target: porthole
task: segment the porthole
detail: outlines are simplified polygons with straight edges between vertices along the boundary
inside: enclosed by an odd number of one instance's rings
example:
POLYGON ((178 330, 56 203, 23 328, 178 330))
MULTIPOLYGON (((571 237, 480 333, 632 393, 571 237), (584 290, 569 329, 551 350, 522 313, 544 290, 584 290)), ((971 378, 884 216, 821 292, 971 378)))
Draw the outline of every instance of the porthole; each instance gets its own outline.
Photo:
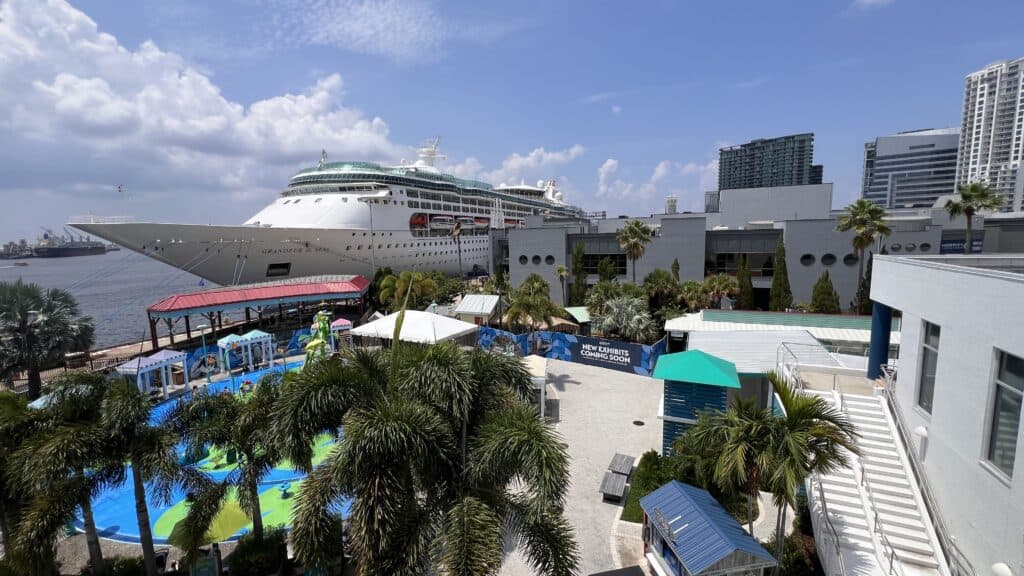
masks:
POLYGON ((894 243, 889 246, 889 247, 892 251, 897 252, 902 250, 902 245, 898 243, 894 243))
POLYGON ((555 262, 555 257, 551 255, 547 255, 545 259, 545 263, 548 265, 553 265, 555 262))
POLYGON ((519 262, 522 266, 527 264, 529 260, 527 256, 523 255, 519 257, 519 262))
POLYGON ((821 258, 821 263, 826 266, 830 266, 834 265, 837 260, 836 255, 829 253, 825 253, 821 258))
POLYGON ((919 247, 922 252, 926 252, 930 251, 932 247, 930 243, 921 243, 919 247))
POLYGON ((846 254, 843 259, 843 263, 848 266, 855 266, 858 262, 858 257, 853 254, 846 254))
POLYGON ((535 255, 532 257, 532 261, 534 265, 539 265, 541 262, 541 258, 539 255, 535 255))
POLYGON ((914 243, 907 243, 905 246, 906 251, 911 252, 915 251, 917 247, 918 246, 914 243))
POLYGON ((800 263, 805 266, 810 266, 814 264, 816 260, 815 256, 811 254, 803 254, 800 259, 800 263))

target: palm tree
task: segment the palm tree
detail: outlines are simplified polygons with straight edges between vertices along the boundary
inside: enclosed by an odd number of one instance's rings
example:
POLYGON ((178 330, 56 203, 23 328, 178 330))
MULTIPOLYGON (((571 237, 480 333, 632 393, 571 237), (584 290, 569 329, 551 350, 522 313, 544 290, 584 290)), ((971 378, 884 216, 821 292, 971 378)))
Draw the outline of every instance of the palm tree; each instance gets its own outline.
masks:
POLYGON ((997 194, 991 189, 980 183, 972 183, 968 185, 958 185, 959 200, 948 200, 944 206, 951 219, 961 216, 966 218, 964 254, 970 254, 973 248, 972 243, 973 219, 976 213, 984 211, 995 211, 1003 206, 1005 198, 997 194))
MULTIPOLYGON (((28 408, 26 397, 10 392, 0 392, 0 534, 4 547, 5 561, 10 565, 21 565, 30 573, 47 574, 58 574, 54 557, 53 539, 43 545, 25 538, 19 522, 24 516, 33 496, 26 488, 15 462, 22 446, 32 438, 42 427, 43 420, 41 411, 28 408)), ((55 532, 48 535, 53 537, 55 532)))
POLYGON ((773 493, 775 503, 781 510, 778 520, 776 538, 776 558, 781 558, 785 533, 787 506, 795 506, 797 492, 810 474, 828 474, 850 465, 847 453, 860 454, 856 444, 857 434, 853 425, 845 415, 821 398, 799 394, 778 373, 770 372, 767 376, 779 399, 783 414, 777 418, 776 444, 773 467, 767 483, 773 493))
POLYGON ((90 501, 108 484, 117 481, 120 476, 119 466, 111 465, 117 459, 117 449, 100 421, 101 407, 108 380, 100 374, 84 372, 71 372, 54 380, 45 408, 36 410, 36 432, 21 444, 10 465, 26 493, 32 495, 21 522, 19 538, 23 546, 36 548, 51 547, 60 530, 73 519, 76 508, 81 510, 91 567, 102 572, 104 561, 90 501))
POLYGON ((279 409, 271 427, 286 456, 296 465, 309 469, 312 441, 323 432, 335 433, 344 420, 344 434, 321 465, 310 473, 296 499, 291 538, 298 556, 309 566, 327 566, 340 548, 339 522, 331 507, 343 496, 354 498, 349 525, 353 555, 360 574, 496 574, 503 562, 503 542, 517 542, 537 573, 556 575, 575 574, 578 555, 571 528, 560 512, 569 480, 567 455, 556 431, 527 403, 533 395, 528 374, 520 360, 479 350, 463 351, 451 343, 429 347, 403 346, 399 352, 351 351, 345 361, 327 360, 283 384, 279 409))
POLYGON ((556 274, 560 280, 562 291, 562 301, 563 305, 568 305, 568 302, 566 298, 566 280, 569 275, 569 271, 567 267, 563 264, 559 264, 556 268, 556 274))
POLYGON ((704 283, 694 280, 688 280, 681 285, 681 298, 690 311, 698 311, 708 306, 709 302, 709 296, 704 283))
POLYGON ((136 387, 135 383, 125 379, 118 379, 109 383, 102 404, 101 424, 122 450, 123 457, 119 461, 125 474, 130 475, 135 497, 135 507, 139 528, 139 537, 147 576, 156 576, 155 552, 147 499, 147 492, 157 501, 170 504, 174 487, 183 484, 197 491, 206 490, 205 479, 197 473, 184 469, 179 465, 176 447, 179 438, 169 427, 151 424, 151 401, 136 387))
POLYGON ((716 307, 720 307, 722 298, 736 293, 738 289, 738 285, 735 278, 722 273, 705 278, 704 285, 704 289, 711 301, 716 307))
POLYGON ((432 278, 420 272, 404 271, 398 276, 388 275, 381 282, 379 297, 382 304, 387 306, 389 311, 394 311, 398 309, 408 293, 416 306, 433 298, 436 291, 436 284, 432 278))
POLYGON ((595 319, 595 327, 603 334, 607 336, 618 336, 631 341, 640 342, 646 341, 653 331, 653 322, 645 301, 641 299, 627 296, 622 296, 606 301, 604 314, 595 319))
POLYGON ((600 281, 590 289, 585 300, 588 311, 592 317, 602 316, 605 314, 607 302, 622 295, 622 286, 616 282, 608 281, 600 281))
POLYGON ((686 434, 692 436, 691 440, 702 445, 720 447, 713 466, 714 481, 724 491, 738 491, 747 497, 747 514, 749 530, 753 534, 753 500, 757 497, 763 480, 771 474, 776 445, 774 417, 769 410, 757 406, 754 400, 739 398, 726 411, 702 414, 686 434))
POLYGON ((627 259, 631 260, 633 264, 632 280, 635 285, 636 282, 636 261, 644 255, 647 244, 651 241, 652 233, 652 229, 640 220, 631 220, 618 232, 617 237, 620 248, 625 252, 627 259))
POLYGON ((25 371, 28 375, 28 400, 34 400, 40 396, 42 388, 41 371, 59 365, 63 360, 66 353, 88 350, 93 341, 94 328, 92 319, 81 315, 75 299, 66 290, 54 289, 45 290, 34 284, 26 284, 19 280, 12 283, 0 283, 0 367, 0 379, 25 371))
MULTIPOLYGON (((282 377, 281 373, 270 373, 262 379, 252 392, 244 396, 200 394, 190 401, 178 405, 169 419, 173 428, 186 442, 189 454, 200 454, 206 446, 212 446, 236 455, 237 469, 229 475, 227 484, 236 485, 239 504, 251 520, 253 537, 258 541, 263 541, 264 531, 259 496, 259 483, 282 458, 276 445, 272 440, 267 423, 272 419, 279 394, 282 377)), ((194 536, 191 542, 199 542, 209 526, 207 522, 194 536)), ((210 505, 218 512, 223 501, 211 499, 210 505)), ((222 490, 221 497, 226 496, 229 492, 222 490)))
POLYGON ((561 313, 561 309, 550 300, 549 292, 550 288, 548 283, 538 274, 534 273, 529 275, 517 289, 513 290, 510 301, 507 316, 509 324, 527 324, 531 332, 535 332, 542 322, 551 327, 554 318, 561 313))
POLYGON ((836 230, 841 232, 852 231, 854 235, 851 241, 853 249, 858 257, 858 279, 863 278, 864 252, 873 245, 878 237, 891 235, 892 231, 885 221, 887 214, 884 208, 864 198, 860 198, 846 207, 846 211, 838 217, 836 230))
POLYGON ((678 281, 669 271, 659 268, 654 270, 644 278, 642 286, 648 297, 648 308, 657 315, 664 309, 675 304, 680 295, 681 287, 678 281))

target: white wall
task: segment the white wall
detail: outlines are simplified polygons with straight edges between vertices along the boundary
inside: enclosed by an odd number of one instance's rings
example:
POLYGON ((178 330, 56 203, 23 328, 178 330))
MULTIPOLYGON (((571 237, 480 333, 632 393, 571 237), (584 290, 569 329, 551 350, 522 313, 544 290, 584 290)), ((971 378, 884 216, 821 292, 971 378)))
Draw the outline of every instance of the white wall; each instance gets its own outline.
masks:
MULTIPOLYGON (((953 257, 909 259, 891 256, 875 256, 871 298, 903 312, 898 378, 896 389, 902 416, 910 431, 924 425, 928 432, 924 454, 924 470, 938 501, 942 518, 979 575, 991 574, 991 564, 1006 562, 1017 575, 1024 574, 1024 436, 1019 429, 1014 474, 1009 481, 984 462, 993 392, 995 348, 1024 358, 1024 275, 948 265, 943 262, 966 262, 953 257), (941 332, 932 415, 916 407, 922 328, 924 320, 940 326, 941 332)), ((970 262, 996 263, 992 258, 975 257, 970 262)), ((1017 256, 1017 264, 1024 264, 1024 256, 1017 256)), ((912 435, 914 442, 920 444, 920 438, 912 435)))
POLYGON ((715 224, 731 228, 742 227, 753 221, 778 221, 829 218, 832 201, 832 183, 810 185, 786 186, 764 188, 730 189, 720 191, 719 212, 718 220, 715 224))

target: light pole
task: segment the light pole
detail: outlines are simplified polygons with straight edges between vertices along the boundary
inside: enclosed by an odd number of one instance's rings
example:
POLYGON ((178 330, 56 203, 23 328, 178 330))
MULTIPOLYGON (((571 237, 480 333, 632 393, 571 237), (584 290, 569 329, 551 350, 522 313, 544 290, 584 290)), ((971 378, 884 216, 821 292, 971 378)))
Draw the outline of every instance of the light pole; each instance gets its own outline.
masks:
POLYGON ((205 333, 205 329, 209 328, 209 325, 205 324, 201 324, 196 327, 200 330, 203 353, 202 360, 202 365, 205 375, 207 384, 211 383, 210 373, 208 363, 208 357, 209 355, 206 348, 205 333))

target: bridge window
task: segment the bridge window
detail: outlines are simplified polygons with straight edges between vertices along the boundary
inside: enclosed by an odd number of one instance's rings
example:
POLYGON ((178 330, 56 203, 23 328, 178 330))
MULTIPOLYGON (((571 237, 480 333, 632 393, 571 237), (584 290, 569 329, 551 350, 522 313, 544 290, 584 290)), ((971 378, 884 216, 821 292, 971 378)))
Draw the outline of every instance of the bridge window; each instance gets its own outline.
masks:
POLYGON ((291 262, 286 263, 272 263, 268 265, 266 272, 266 277, 275 277, 288 276, 290 273, 291 262))

